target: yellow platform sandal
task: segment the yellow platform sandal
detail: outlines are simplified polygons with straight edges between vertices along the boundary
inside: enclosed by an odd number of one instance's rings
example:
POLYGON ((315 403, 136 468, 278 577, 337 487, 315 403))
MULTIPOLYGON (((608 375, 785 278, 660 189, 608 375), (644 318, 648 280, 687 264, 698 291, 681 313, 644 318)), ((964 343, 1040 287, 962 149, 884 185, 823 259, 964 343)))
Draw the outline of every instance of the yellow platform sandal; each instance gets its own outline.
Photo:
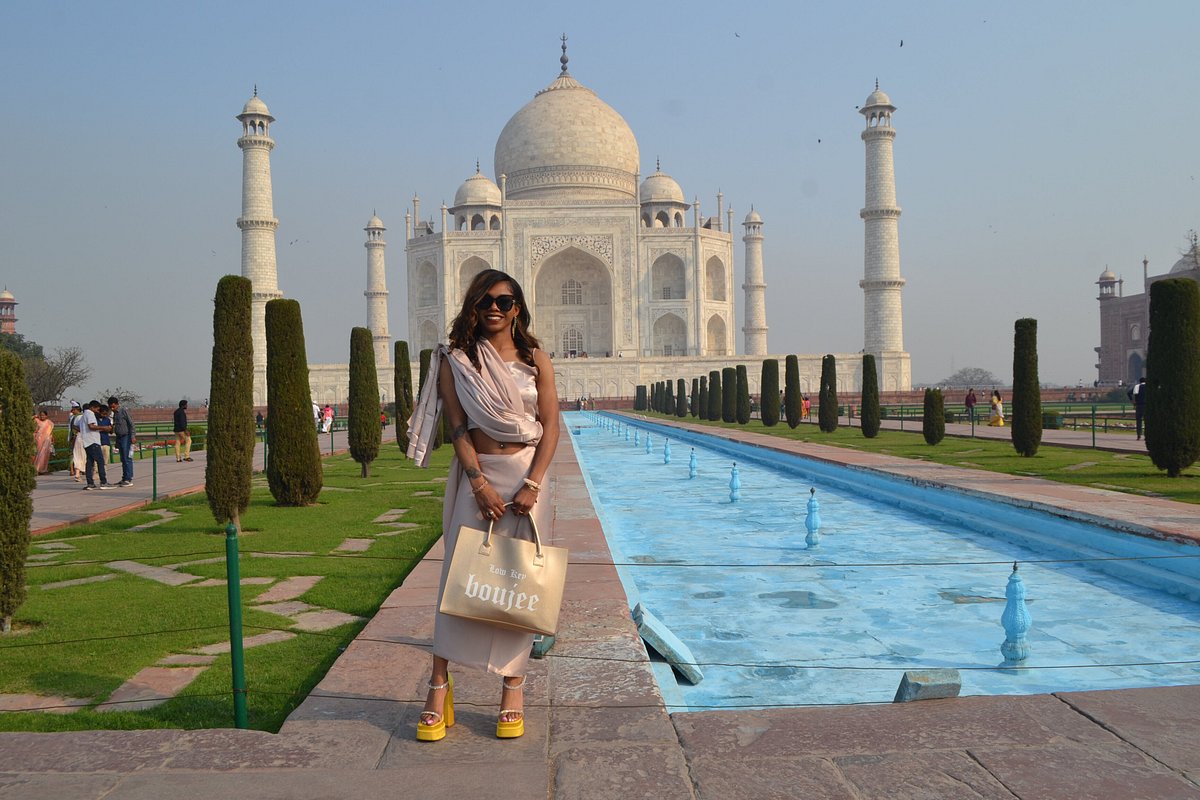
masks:
MULTIPOLYGON (((501 708, 496 730, 496 736, 501 739, 518 738, 524 734, 524 712, 520 709, 505 709, 501 708), (505 720, 504 716, 521 715, 515 719, 505 720)), ((522 689, 527 679, 523 677, 518 684, 508 684, 502 677, 502 686, 510 690, 522 689)))
POLYGON ((417 741, 439 741, 445 737, 447 728, 455 725, 453 702, 453 677, 448 675, 445 683, 436 685, 431 682, 427 684, 429 689, 435 691, 446 689, 442 713, 427 711, 423 711, 417 726, 416 737, 417 741))

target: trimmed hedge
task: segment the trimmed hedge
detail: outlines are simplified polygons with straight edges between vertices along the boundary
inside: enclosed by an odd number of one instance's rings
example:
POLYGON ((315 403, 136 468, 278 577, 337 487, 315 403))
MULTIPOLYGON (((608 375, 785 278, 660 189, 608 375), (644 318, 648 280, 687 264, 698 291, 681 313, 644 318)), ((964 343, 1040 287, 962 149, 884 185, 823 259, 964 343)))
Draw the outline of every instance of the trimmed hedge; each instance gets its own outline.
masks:
POLYGON ((399 340, 394 343, 394 388, 397 443, 402 451, 406 452, 409 444, 408 431, 408 420, 414 411, 414 401, 409 350, 407 341, 399 340))
POLYGON ((676 416, 682 418, 688 416, 688 404, 685 389, 685 382, 683 378, 677 379, 676 396, 676 416))
POLYGON ((944 398, 940 389, 926 388, 924 395, 924 404, 922 424, 922 430, 925 441, 930 445, 938 445, 945 435, 944 398))
POLYGON ((721 371, 714 370, 709 373, 708 409, 707 419, 711 421, 716 421, 720 420, 722 416, 721 411, 723 391, 721 384, 721 371))
POLYGON ((737 392, 735 413, 737 422, 742 425, 748 424, 751 417, 751 409, 747 369, 745 365, 738 365, 735 370, 736 378, 736 392, 737 392))
POLYGON ((698 400, 696 411, 696 415, 703 419, 709 419, 709 399, 708 376, 701 376, 698 380, 699 385, 698 400))
POLYGON ((697 417, 699 412, 700 404, 699 388, 700 378, 693 378, 692 380, 689 410, 690 416, 697 417))
POLYGON ((1024 318, 1015 321, 1013 368, 1013 387, 1010 413, 1012 442, 1017 452, 1023 456, 1031 457, 1037 453, 1042 437, 1042 419, 1040 389, 1038 374, 1037 321, 1031 318, 1024 318))
POLYGON ((268 486, 277 503, 286 506, 306 505, 314 502, 322 489, 323 479, 316 430, 313 418, 309 379, 300 305, 296 300, 274 299, 267 302, 265 321, 267 352, 267 394, 269 437, 267 468, 268 486))
POLYGON ((252 281, 240 276, 226 275, 218 283, 214 300, 213 336, 207 428, 204 442, 208 451, 205 470, 205 489, 209 507, 217 523, 223 525, 232 522, 240 533, 240 518, 250 503, 253 454, 256 442, 255 415, 253 400, 253 347, 251 331, 252 281))
POLYGON ((838 427, 838 403, 836 385, 836 360, 832 354, 827 354, 822 359, 822 369, 819 396, 819 414, 818 421, 820 430, 827 433, 835 431, 838 427))
POLYGON ((801 420, 802 412, 802 394, 800 390, 799 383, 798 356, 794 355, 787 355, 785 362, 785 405, 784 409, 788 426, 793 429, 797 427, 801 420))
POLYGON ((727 423, 737 422, 737 370, 732 367, 722 368, 721 420, 727 423))
POLYGON ((763 425, 769 427, 777 425, 780 419, 779 364, 778 360, 772 359, 764 359, 762 367, 762 373, 760 387, 760 417, 763 425))
POLYGON ((672 381, 669 380, 664 382, 664 393, 663 412, 668 415, 675 415, 675 401, 672 381))
POLYGON ((29 526, 33 510, 31 494, 37 484, 33 462, 35 453, 32 398, 21 359, 11 351, 0 349, 0 632, 7 633, 11 628, 11 619, 26 598, 25 565, 29 554, 30 538, 29 526))
POLYGON ((647 410, 647 387, 644 385, 637 385, 635 395, 634 410, 643 411, 647 410))
POLYGON ((881 425, 881 419, 877 372, 874 355, 870 354, 863 354, 862 393, 860 407, 860 424, 863 435, 867 438, 876 438, 881 425))
POLYGON ((1146 382, 1141 390, 1149 392, 1144 402, 1145 437, 1147 449, 1155 466, 1166 471, 1169 477, 1176 477, 1200 457, 1200 288, 1195 281, 1185 278, 1159 280, 1150 286, 1150 325, 1146 369, 1146 382))
POLYGON ((370 464, 378 457, 382 435, 380 415, 380 400, 372 334, 371 330, 365 327, 353 327, 350 336, 348 436, 350 456, 361 465, 361 477, 368 477, 370 464))

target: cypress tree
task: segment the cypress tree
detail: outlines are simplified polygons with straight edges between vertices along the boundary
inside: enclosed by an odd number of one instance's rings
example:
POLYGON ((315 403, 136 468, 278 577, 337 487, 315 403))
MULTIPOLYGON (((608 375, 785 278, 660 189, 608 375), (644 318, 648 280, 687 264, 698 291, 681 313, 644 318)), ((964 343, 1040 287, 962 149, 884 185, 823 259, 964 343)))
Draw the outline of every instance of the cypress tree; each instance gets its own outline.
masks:
POLYGON ((762 367, 762 372, 760 396, 760 417, 763 425, 769 427, 777 425, 780 419, 779 366, 778 359, 764 359, 762 367))
POLYGON ((408 420, 411 416, 414 408, 414 402, 408 341, 400 340, 394 344, 394 396, 396 405, 395 416, 397 442, 402 452, 406 452, 409 443, 408 432, 408 420))
POLYGON ((646 411, 647 403, 647 387, 644 385, 638 385, 636 389, 634 406, 634 410, 646 411))
POLYGON ((676 404, 676 417, 686 417, 688 413, 688 404, 685 391, 685 382, 683 378, 677 379, 676 404))
POLYGON ((664 381, 664 395, 663 412, 668 415, 675 415, 675 402, 672 381, 664 381))
POLYGON ((818 421, 820 431, 828 433, 835 431, 838 427, 839 422, 838 413, 838 402, 836 386, 836 364, 835 357, 831 354, 827 354, 822 359, 822 369, 819 396, 819 414, 818 421))
POLYGON ((707 419, 713 421, 719 421, 722 417, 721 411, 723 392, 721 384, 721 372, 714 370, 709 372, 708 412, 707 419))
POLYGON ((306 505, 314 501, 322 489, 323 478, 319 449, 314 421, 300 305, 296 300, 276 299, 266 303, 267 383, 268 415, 270 430, 267 470, 268 486, 277 503, 286 506, 306 505))
POLYGON ((32 399, 21 358, 10 351, 0 348, 0 633, 9 633, 12 618, 26 598, 25 565, 28 557, 30 541, 29 525, 33 509, 31 494, 37 483, 33 462, 35 454, 32 399))
POLYGON ((380 399, 372 333, 367 327, 353 327, 350 336, 348 440, 351 458, 361 464, 361 477, 368 477, 369 465, 378 456, 382 437, 380 417, 380 399))
POLYGON ((1147 351, 1146 382, 1141 390, 1149 392, 1144 402, 1146 446, 1153 463, 1171 477, 1176 477, 1200 457, 1200 289, 1195 281, 1185 278, 1156 281, 1150 288, 1150 332, 1147 351))
POLYGON ((798 359, 796 355, 787 355, 785 362, 785 413, 788 426, 793 429, 797 427, 801 420, 802 410, 802 395, 800 390, 799 381, 798 359))
POLYGON ((692 380, 689 410, 690 416, 697 417, 699 412, 700 405, 700 393, 699 386, 701 378, 693 378, 692 380))
MULTIPOLYGON (((419 352, 419 377, 418 397, 423 390, 427 379, 432 357, 432 349, 425 349, 419 352)), ((430 445, 430 450, 435 450, 441 447, 444 441, 443 432, 443 425, 439 424, 437 427, 434 438, 430 445)), ((438 378, 434 376, 435 382, 438 378)), ((438 388, 435 385, 434 390, 438 388)))
POLYGON ((1038 375, 1037 320, 1023 317, 1015 322, 1013 369, 1013 386, 1011 416, 1011 437, 1015 450, 1023 456, 1030 457, 1037 453, 1042 436, 1042 423, 1040 389, 1038 375))
POLYGON ((875 364, 875 357, 871 354, 864 354, 862 372, 862 392, 860 408, 860 424, 863 435, 867 438, 876 438, 881 425, 881 419, 877 371, 875 364))
POLYGON ((926 442, 931 445, 936 445, 944 438, 945 432, 944 407, 944 399, 941 390, 926 388, 924 395, 924 407, 922 425, 923 436, 926 442))
POLYGON ((737 370, 732 367, 722 368, 721 420, 727 423, 737 422, 737 370))
POLYGON ((701 419, 709 419, 709 399, 708 376, 701 376, 698 380, 699 384, 698 399, 696 414, 701 419))
POLYGON ((751 412, 747 369, 745 365, 738 365, 735 370, 736 379, 736 400, 735 417, 737 422, 742 425, 749 424, 751 412))
POLYGON ((223 525, 231 521, 240 532, 240 519, 250 502, 253 453, 256 439, 253 400, 253 347, 251 331, 252 282, 242 276, 226 275, 217 284, 213 320, 213 338, 206 447, 205 488, 209 507, 217 523, 223 525))

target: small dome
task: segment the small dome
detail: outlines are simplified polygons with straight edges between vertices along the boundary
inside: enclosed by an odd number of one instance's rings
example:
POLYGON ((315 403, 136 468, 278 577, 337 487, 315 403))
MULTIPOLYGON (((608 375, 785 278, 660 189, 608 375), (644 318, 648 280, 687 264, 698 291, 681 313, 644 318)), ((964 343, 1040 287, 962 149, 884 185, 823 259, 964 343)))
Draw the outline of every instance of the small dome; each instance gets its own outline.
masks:
POLYGON ((881 90, 877 88, 868 96, 863 107, 865 108, 873 106, 892 106, 889 96, 881 90))
POLYGON ((241 113, 244 115, 252 114, 270 117, 270 113, 265 103, 255 93, 246 103, 241 113))
POLYGON ((1098 283, 1115 282, 1118 280, 1117 275, 1110 269, 1106 268, 1100 275, 1098 279, 1098 283))
POLYGON ((764 221, 757 211, 752 207, 750 211, 745 218, 745 224, 760 224, 764 221))
POLYGON ((1196 270, 1200 270, 1200 246, 1194 243, 1190 249, 1174 264, 1170 271, 1171 275, 1196 270))
POLYGON ((641 203, 673 203, 687 205, 680 186, 673 178, 656 168, 656 172, 647 177, 642 183, 639 192, 639 199, 641 203))
POLYGON ((454 207, 485 205, 497 206, 501 205, 501 192, 498 186, 483 174, 478 172, 462 183, 455 194, 454 207))
POLYGON ((6 289, 0 290, 0 300, 6 301, 10 301, 15 299, 13 294, 6 289))
POLYGON ((386 230, 386 229, 382 221, 377 215, 373 215, 370 219, 365 229, 369 230, 373 229, 386 230))

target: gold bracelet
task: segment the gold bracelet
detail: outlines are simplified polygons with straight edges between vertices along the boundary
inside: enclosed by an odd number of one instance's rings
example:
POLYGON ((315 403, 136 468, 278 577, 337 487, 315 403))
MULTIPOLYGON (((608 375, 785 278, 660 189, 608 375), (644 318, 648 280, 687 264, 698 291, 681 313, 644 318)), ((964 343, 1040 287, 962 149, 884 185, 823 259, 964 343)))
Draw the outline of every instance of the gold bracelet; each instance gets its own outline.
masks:
POLYGON ((541 486, 542 485, 526 477, 523 481, 524 485, 530 489, 536 492, 540 492, 541 486))

